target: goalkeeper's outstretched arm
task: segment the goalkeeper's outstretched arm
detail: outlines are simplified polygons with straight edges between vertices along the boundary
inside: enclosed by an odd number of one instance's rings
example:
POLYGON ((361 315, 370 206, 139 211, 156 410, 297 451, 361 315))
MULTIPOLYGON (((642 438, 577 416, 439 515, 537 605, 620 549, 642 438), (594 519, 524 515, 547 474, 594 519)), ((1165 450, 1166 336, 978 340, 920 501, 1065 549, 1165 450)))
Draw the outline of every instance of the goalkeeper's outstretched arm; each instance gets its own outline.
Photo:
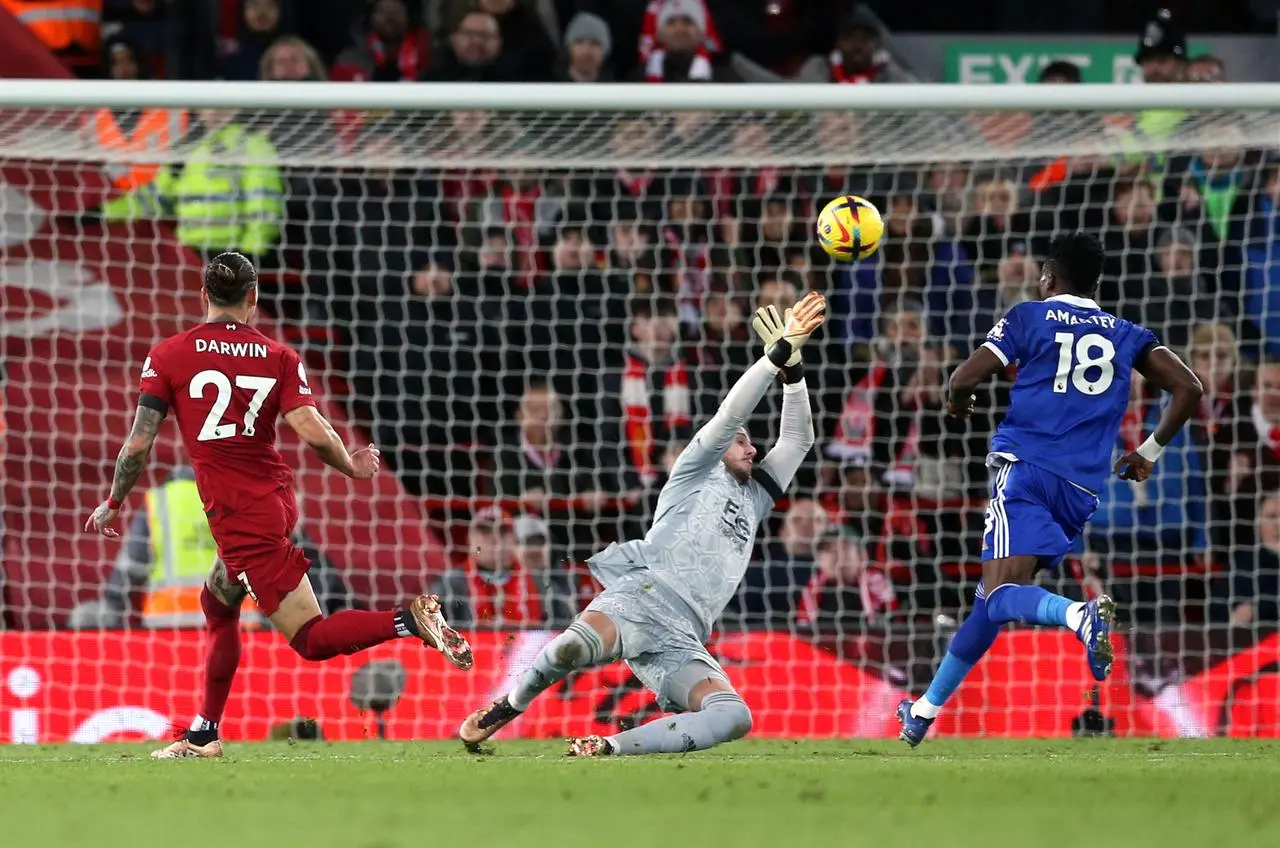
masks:
POLYGON ((808 388, 802 376, 798 381, 785 383, 778 439, 760 464, 760 472, 765 473, 776 485, 778 491, 785 492, 789 487, 797 471, 816 441, 813 423, 808 388))
MULTIPOLYGON (((766 339, 766 354, 751 367, 730 389, 713 418, 698 431, 671 468, 670 479, 703 472, 722 459, 738 431, 744 424, 778 374, 786 368, 793 369, 798 362, 800 349, 825 318, 825 299, 818 292, 809 292, 789 314, 786 322, 777 321, 776 332, 766 339)), ((804 402, 807 410, 807 396, 804 402)))

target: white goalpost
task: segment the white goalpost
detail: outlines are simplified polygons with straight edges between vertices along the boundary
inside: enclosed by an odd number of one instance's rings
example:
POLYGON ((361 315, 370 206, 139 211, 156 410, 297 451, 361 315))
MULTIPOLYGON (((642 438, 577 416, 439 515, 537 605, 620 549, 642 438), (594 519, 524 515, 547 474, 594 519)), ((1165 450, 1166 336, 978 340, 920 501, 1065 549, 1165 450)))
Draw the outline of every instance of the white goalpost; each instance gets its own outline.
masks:
MULTIPOLYGON (((125 514, 121 541, 83 535, 85 515, 105 495, 150 344, 199 319, 202 262, 224 248, 247 252, 262 268, 262 329, 300 349, 326 412, 351 442, 377 441, 389 463, 379 481, 353 486, 288 440, 317 591, 327 606, 391 607, 425 591, 440 591, 477 651, 473 673, 446 669, 413 646, 392 645, 323 665, 307 665, 255 618, 227 713, 226 738, 258 741, 298 717, 314 717, 327 738, 450 738, 464 715, 498 693, 596 589, 581 562, 611 540, 644 531, 668 462, 758 351, 748 328, 752 310, 818 288, 829 296, 831 319, 807 366, 819 441, 788 499, 762 533, 751 568, 712 645, 768 736, 896 736, 893 704, 922 692, 976 586, 986 493, 985 444, 1008 398, 1008 379, 983 396, 973 423, 959 426, 941 411, 946 375, 1011 305, 1034 295, 1039 263, 1057 233, 1094 231, 1109 253, 1098 299, 1103 308, 1151 327, 1211 384, 1210 401, 1144 486, 1109 488, 1087 537, 1052 581, 1077 594, 1104 586, 1122 602, 1122 656, 1113 679, 1095 691, 1072 637, 1022 627, 1005 634, 936 726, 941 736, 1280 735, 1280 704, 1269 681, 1280 642, 1275 576, 1280 568, 1280 405, 1269 393, 1280 352, 1280 86, 1255 84, 1111 86, 557 85, 79 82, 8 79, 0 90, 0 528, 0 742, 97 741, 156 737, 197 710, 202 630, 149 626, 148 598, 167 578, 208 568, 207 527, 159 525, 142 493, 185 478, 185 459, 169 424, 125 514), (867 261, 839 266, 820 253, 811 229, 815 211, 836 194, 858 194, 878 205, 888 228, 882 249, 867 261), (369 698, 366 675, 390 687, 369 698)), ((535 737, 612 731, 657 709, 622 666, 577 675, 510 731, 535 737)), ((1147 430, 1160 399, 1134 393, 1124 435, 1147 430)), ((766 401, 750 424, 759 447, 776 431, 777 406, 766 401)))

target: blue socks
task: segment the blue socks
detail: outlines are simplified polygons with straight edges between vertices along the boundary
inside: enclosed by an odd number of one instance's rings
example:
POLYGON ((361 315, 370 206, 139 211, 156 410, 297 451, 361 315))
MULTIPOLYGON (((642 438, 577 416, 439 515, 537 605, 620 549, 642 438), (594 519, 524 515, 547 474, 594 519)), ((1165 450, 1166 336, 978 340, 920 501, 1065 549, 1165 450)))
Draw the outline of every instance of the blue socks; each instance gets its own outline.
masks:
POLYGON ((1031 624, 1055 626, 1075 630, 1080 626, 1084 605, 1034 585, 1003 584, 987 596, 984 585, 980 581, 972 611, 957 631, 925 695, 913 704, 911 711, 914 716, 932 719, 994 642, 1004 623, 1015 621, 1031 624))
POLYGON ((1039 586, 1004 584, 991 592, 987 602, 987 612, 990 619, 997 624, 1015 621, 1028 624, 1068 627, 1068 611, 1072 604, 1068 598, 1052 593, 1039 586))
POLYGON ((1000 625, 991 620, 983 585, 980 581, 973 608, 954 636, 948 650, 925 695, 912 706, 912 713, 919 717, 933 719, 941 707, 959 686, 970 671, 993 644, 1000 631, 1000 625))

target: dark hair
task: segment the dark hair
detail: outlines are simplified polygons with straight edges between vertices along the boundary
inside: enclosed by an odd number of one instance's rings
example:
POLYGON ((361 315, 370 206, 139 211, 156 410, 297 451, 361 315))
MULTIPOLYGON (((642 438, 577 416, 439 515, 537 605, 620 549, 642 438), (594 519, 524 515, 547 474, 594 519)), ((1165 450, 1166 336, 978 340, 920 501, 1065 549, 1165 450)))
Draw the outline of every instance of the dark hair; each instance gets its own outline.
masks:
POLYGON ((661 295, 655 296, 644 296, 632 297, 630 305, 630 311, 632 319, 649 319, 655 317, 673 317, 679 315, 678 305, 673 297, 661 295))
POLYGON ((1133 193, 1140 189, 1146 188, 1153 196, 1156 194, 1156 189, 1154 184, 1151 180, 1140 177, 1119 180, 1113 185, 1112 197, 1113 201, 1124 195, 1133 193))
POLYGON ((206 267, 204 277, 204 288, 211 304, 222 306, 235 306, 243 303, 249 292, 257 286, 257 273, 251 261, 242 254, 235 252, 224 252, 214 257, 206 267))
POLYGON ((1060 60, 1049 63, 1042 68, 1037 81, 1042 83, 1051 78, 1060 78, 1069 83, 1082 83, 1082 73, 1079 66, 1072 62, 1064 60, 1060 60))
POLYGON ((805 281, 803 275, 791 267, 778 267, 774 268, 766 268, 758 273, 756 283, 757 290, 763 287, 767 283, 775 281, 785 284, 791 284, 799 293, 803 293, 805 286, 805 281))
POLYGON ((1104 252, 1102 245, 1093 235, 1077 232, 1054 239, 1046 261, 1055 276, 1070 293, 1085 296, 1093 295, 1103 270, 1104 252))

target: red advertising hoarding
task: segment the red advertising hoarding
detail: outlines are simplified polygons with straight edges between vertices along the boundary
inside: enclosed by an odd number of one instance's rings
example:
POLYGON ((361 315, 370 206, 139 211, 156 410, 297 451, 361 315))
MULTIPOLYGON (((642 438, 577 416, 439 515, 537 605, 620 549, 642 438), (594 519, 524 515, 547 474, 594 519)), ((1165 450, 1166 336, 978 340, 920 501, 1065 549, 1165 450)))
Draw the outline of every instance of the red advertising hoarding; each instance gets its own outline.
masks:
MULTIPOLYGON (((0 740, 8 742, 120 741, 162 737, 175 725, 185 724, 196 711, 203 638, 201 632, 109 633, 9 632, 0 634, 0 740)), ((328 739, 360 739, 374 735, 375 718, 352 705, 348 696, 353 672, 372 660, 397 660, 405 667, 407 684, 402 698, 386 716, 386 736, 397 740, 450 738, 467 712, 503 692, 552 634, 533 632, 473 634, 478 664, 471 673, 456 670, 408 639, 360 655, 318 664, 302 662, 275 633, 245 633, 244 660, 227 713, 225 736, 238 740, 264 740, 272 727, 299 716, 316 718, 328 739)), ((756 735, 764 737, 893 737, 897 731, 892 708, 907 692, 791 635, 757 633, 723 635, 712 647, 754 711, 756 735)), ((1005 633, 938 721, 937 736, 1066 737, 1092 686, 1074 637, 1064 633, 1024 630, 1005 633)), ((1121 735, 1203 735, 1280 736, 1280 689, 1275 668, 1280 642, 1275 636, 1152 699, 1135 695, 1119 662, 1116 676, 1100 689, 1100 707, 1121 735)), ((550 691, 505 735, 544 738, 617 730, 619 721, 638 721, 656 715, 652 697, 637 686, 623 665, 580 674, 550 691)))

